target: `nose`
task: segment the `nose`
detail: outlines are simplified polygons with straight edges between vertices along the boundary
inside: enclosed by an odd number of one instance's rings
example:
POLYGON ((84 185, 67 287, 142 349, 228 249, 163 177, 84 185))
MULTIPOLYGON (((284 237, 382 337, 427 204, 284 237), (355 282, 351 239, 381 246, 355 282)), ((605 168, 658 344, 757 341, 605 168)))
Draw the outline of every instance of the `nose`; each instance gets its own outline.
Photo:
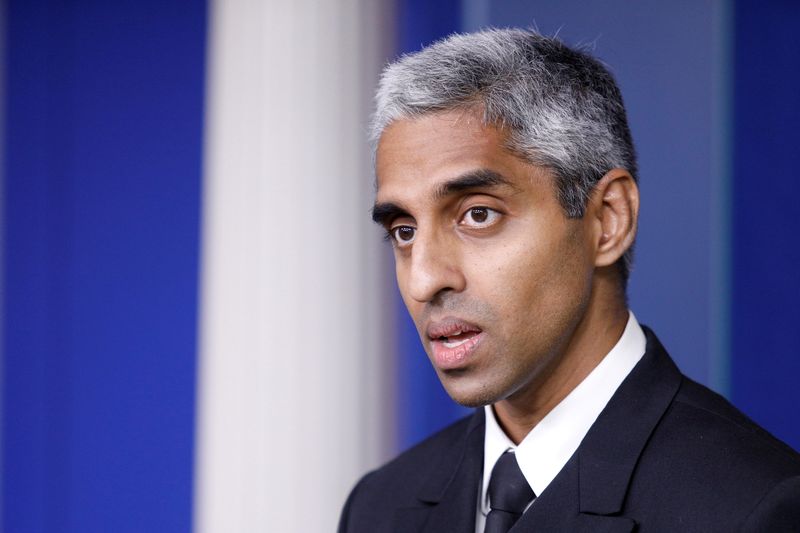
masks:
POLYGON ((463 291, 466 285, 466 279, 461 268, 457 247, 438 236, 434 234, 423 235, 419 231, 414 242, 410 259, 407 265, 407 289, 410 297, 417 302, 424 303, 431 302, 440 295, 448 291, 459 292, 463 291))

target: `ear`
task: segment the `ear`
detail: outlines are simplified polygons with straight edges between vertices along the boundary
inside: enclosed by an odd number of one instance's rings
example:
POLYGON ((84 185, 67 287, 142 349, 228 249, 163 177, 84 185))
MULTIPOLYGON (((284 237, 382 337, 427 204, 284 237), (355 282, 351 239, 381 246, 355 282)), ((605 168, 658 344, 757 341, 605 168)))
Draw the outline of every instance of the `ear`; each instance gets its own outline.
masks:
POLYGON ((636 235, 639 206, 639 194, 638 187, 629 172, 623 169, 615 168, 606 173, 598 182, 593 190, 587 209, 588 221, 592 226, 595 249, 595 266, 600 267, 611 265, 621 258, 633 243, 636 235))

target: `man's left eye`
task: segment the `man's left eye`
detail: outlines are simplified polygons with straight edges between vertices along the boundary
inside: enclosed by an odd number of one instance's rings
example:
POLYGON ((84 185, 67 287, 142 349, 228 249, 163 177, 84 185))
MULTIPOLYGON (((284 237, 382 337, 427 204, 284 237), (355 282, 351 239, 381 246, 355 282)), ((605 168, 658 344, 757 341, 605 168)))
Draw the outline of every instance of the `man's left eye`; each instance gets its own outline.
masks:
POLYGON ((466 226, 473 227, 485 227, 494 224, 500 216, 499 212, 490 208, 482 206, 473 207, 466 211, 459 223, 466 226))

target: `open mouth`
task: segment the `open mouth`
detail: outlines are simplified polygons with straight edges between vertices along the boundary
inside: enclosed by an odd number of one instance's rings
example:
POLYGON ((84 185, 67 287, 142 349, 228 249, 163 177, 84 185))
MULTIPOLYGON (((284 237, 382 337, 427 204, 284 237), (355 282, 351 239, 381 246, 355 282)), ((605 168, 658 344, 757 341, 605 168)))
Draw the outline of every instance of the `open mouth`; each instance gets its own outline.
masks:
POLYGON ((484 335, 482 329, 477 326, 456 318, 450 318, 430 324, 427 329, 427 333, 432 342, 432 353, 435 365, 444 370, 459 368, 467 364, 468 357, 474 350, 484 335))
POLYGON ((437 340, 441 342, 444 346, 451 349, 456 348, 468 342, 472 338, 480 333, 476 331, 468 331, 466 332, 460 332, 456 334, 448 336, 440 336, 437 340))

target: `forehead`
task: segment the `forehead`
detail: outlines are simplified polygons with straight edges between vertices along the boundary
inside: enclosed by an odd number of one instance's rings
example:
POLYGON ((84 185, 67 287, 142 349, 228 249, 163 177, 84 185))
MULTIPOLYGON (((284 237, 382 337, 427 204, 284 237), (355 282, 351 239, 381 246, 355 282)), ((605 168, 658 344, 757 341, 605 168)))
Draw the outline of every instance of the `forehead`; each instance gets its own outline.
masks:
POLYGON ((428 186, 434 186, 438 183, 476 169, 489 169, 503 175, 517 175, 522 167, 527 165, 505 148, 507 133, 496 127, 483 125, 479 114, 471 111, 450 111, 394 121, 384 131, 379 140, 376 155, 376 171, 379 197, 428 186))

